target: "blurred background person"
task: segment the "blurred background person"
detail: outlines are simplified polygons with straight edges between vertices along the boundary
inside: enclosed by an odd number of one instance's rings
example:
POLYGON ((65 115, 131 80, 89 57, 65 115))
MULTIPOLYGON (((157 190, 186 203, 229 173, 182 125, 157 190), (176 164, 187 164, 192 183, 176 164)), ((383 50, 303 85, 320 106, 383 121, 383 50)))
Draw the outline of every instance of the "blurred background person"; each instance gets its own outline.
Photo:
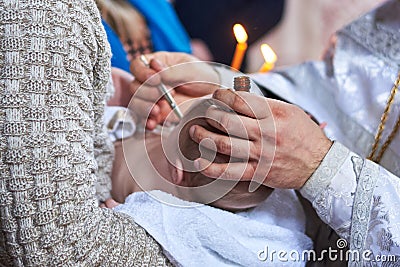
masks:
POLYGON ((162 0, 143 1, 137 0, 96 0, 102 15, 103 21, 111 47, 113 53, 112 66, 120 68, 129 72, 129 61, 138 55, 158 51, 182 52, 191 53, 190 39, 171 5, 168 1, 162 0))
POLYGON ((247 56, 246 69, 247 72, 256 72, 264 62, 261 54, 260 47, 261 43, 268 43, 275 51, 278 56, 278 60, 275 66, 282 66, 298 64, 304 61, 311 60, 320 60, 331 35, 348 23, 361 15, 377 6, 386 0, 353 0, 349 1, 341 0, 306 0, 302 1, 290 0, 286 0, 282 18, 277 26, 270 31, 249 47, 247 56))
MULTIPOLYGON (((248 43, 251 44, 271 30, 280 20, 283 14, 284 0, 272 0, 268 1, 262 0, 221 0, 217 1, 209 0, 175 0, 174 5, 177 13, 188 33, 191 39, 196 41, 196 45, 200 46, 202 45, 208 47, 212 58, 207 59, 228 65, 230 65, 236 43, 232 30, 234 24, 239 23, 243 25, 247 31, 249 36, 248 43)), ((241 68, 245 70, 245 65, 241 68)))

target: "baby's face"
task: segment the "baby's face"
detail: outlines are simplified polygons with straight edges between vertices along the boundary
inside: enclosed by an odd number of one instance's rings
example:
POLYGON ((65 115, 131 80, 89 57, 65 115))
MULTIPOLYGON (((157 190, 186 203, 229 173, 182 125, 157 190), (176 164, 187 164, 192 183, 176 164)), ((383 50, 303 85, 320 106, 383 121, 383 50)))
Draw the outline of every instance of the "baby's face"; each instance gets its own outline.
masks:
POLYGON ((249 192, 249 188, 250 182, 242 181, 237 183, 235 187, 225 196, 211 204, 213 206, 226 210, 234 212, 241 211, 255 207, 268 198, 269 195, 273 192, 272 188, 262 185, 259 186, 255 192, 249 192))
MULTIPOLYGON (((193 165, 194 160, 200 157, 206 158, 211 161, 214 161, 216 154, 215 152, 208 150, 192 140, 189 133, 189 129, 194 125, 199 125, 211 131, 216 131, 207 123, 205 115, 207 110, 211 105, 209 99, 196 99, 193 103, 177 126, 173 130, 166 139, 163 140, 163 145, 166 156, 170 163, 174 165, 178 159, 182 164, 183 170, 189 172, 197 172, 193 165)), ((229 160, 229 156, 224 156, 225 161, 229 160)))
MULTIPOLYGON (((208 177, 197 171, 194 166, 193 161, 200 157, 205 158, 210 161, 219 163, 234 162, 239 160, 222 154, 216 153, 202 147, 197 143, 192 140, 189 134, 189 130, 192 125, 199 125, 213 132, 223 133, 210 126, 207 122, 205 116, 207 108, 210 107, 212 102, 202 99, 199 101, 195 102, 175 129, 172 131, 167 140, 167 145, 169 148, 169 159, 170 163, 176 162, 180 162, 179 167, 183 169, 183 179, 178 185, 184 187, 200 187, 209 185, 208 191, 214 190, 222 195, 218 198, 214 199, 210 204, 213 206, 232 211, 242 210, 254 207, 267 198, 274 189, 261 185, 255 192, 249 193, 249 182, 225 181, 219 180, 219 185, 213 186, 216 180, 208 177)), ((190 200, 204 203, 203 199, 199 200, 195 198, 190 200)))

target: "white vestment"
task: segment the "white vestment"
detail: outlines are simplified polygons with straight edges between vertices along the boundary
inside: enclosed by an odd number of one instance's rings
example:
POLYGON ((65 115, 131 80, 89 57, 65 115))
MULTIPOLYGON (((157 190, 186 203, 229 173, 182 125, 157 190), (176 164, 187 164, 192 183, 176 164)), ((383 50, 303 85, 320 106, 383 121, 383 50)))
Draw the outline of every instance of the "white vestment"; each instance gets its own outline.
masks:
MULTIPOLYGON (((366 251, 368 257, 349 262, 353 266, 383 266, 400 263, 400 136, 399 132, 386 151, 379 165, 365 159, 371 150, 375 135, 391 89, 400 69, 400 1, 389 1, 383 6, 352 23, 337 33, 335 44, 323 62, 308 62, 294 67, 278 70, 265 74, 255 74, 251 77, 257 82, 288 101, 298 105, 311 113, 321 122, 327 122, 326 133, 331 139, 336 141, 318 169, 300 191, 304 197, 311 201, 319 216, 341 236, 347 240, 352 252, 358 251, 359 256, 366 251)), ((382 140, 386 140, 400 114, 400 95, 397 95, 391 109, 382 140)))

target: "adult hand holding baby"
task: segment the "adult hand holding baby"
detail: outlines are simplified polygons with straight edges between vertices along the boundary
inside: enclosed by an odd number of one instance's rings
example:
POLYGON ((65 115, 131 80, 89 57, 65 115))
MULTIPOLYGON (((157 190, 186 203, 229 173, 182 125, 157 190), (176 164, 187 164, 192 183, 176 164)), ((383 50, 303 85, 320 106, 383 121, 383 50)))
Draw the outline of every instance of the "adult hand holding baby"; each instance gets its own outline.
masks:
POLYGON ((275 188, 300 188, 317 168, 329 149, 332 143, 324 134, 318 125, 314 123, 304 111, 293 105, 243 92, 234 92, 230 90, 219 90, 215 91, 218 87, 219 75, 209 64, 197 61, 195 57, 182 53, 159 52, 146 55, 151 64, 148 69, 138 57, 131 63, 131 71, 136 79, 131 85, 131 91, 136 95, 131 103, 141 114, 149 114, 145 127, 151 130, 164 120, 171 110, 166 101, 160 98, 160 93, 156 87, 161 81, 175 89, 172 92, 177 102, 193 97, 198 97, 215 92, 213 97, 229 106, 239 114, 225 112, 215 107, 210 107, 207 114, 209 124, 230 135, 225 136, 210 132, 201 126, 193 126, 191 132, 193 140, 212 150, 216 150, 220 153, 241 159, 243 162, 217 163, 211 163, 201 158, 197 160, 199 170, 206 176, 224 179, 249 181, 253 179, 257 182, 275 188), (160 75, 152 76, 159 71, 160 75), (242 123, 247 131, 243 131, 242 123))
POLYGON ((211 163, 201 158, 197 160, 197 165, 204 175, 211 177, 225 179, 232 179, 246 181, 254 180, 270 187, 277 188, 292 188, 297 189, 302 187, 318 166, 328 151, 332 143, 325 135, 318 125, 314 123, 304 111, 293 105, 243 92, 234 92, 230 90, 217 90, 212 97, 229 106, 239 114, 230 113, 214 108, 209 108, 207 112, 208 121, 211 125, 230 135, 228 136, 213 133, 198 125, 193 126, 190 130, 192 139, 198 143, 207 138, 213 140, 213 142, 202 142, 206 145, 214 142, 216 144, 207 148, 212 149, 216 147, 218 152, 243 160, 242 162, 228 163, 211 163), (242 123, 248 132, 238 131, 241 127, 235 127, 242 123))
POLYGON ((142 61, 138 58, 134 59, 131 64, 131 71, 135 78, 130 87, 134 97, 129 105, 134 108, 137 114, 149 114, 146 123, 146 128, 150 130, 154 129, 157 125, 163 122, 171 111, 171 109, 165 99, 161 98, 161 94, 157 87, 162 81, 166 85, 172 88, 171 92, 178 104, 190 98, 198 97, 210 94, 218 88, 219 78, 218 74, 208 63, 199 61, 198 59, 188 54, 182 53, 178 53, 157 52, 145 55, 150 64, 150 68, 146 67, 142 61))

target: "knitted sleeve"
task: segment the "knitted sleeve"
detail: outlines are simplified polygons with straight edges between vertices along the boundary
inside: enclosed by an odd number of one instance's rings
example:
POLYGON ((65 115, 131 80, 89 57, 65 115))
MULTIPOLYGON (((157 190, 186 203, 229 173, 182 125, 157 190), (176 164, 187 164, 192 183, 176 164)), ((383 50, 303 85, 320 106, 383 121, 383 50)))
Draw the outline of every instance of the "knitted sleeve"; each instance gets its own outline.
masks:
POLYGON ((106 99, 110 98, 114 88, 112 82, 111 75, 106 85, 106 97, 103 97, 103 99, 99 99, 100 101, 94 108, 94 114, 95 120, 94 128, 95 126, 94 145, 94 154, 96 161, 98 165, 98 169, 96 174, 97 180, 95 184, 96 192, 96 196, 99 201, 104 201, 111 197, 111 178, 112 166, 114 151, 114 147, 109 137, 106 127, 104 123, 104 110, 106 99))
POLYGON ((141 228, 128 217, 110 210, 98 208, 95 192, 95 183, 101 175, 107 176, 110 169, 111 159, 105 148, 108 146, 101 122, 107 83, 110 77, 110 52, 94 1, 84 0, 5 0, 0 3, 0 265, 31 266, 128 266, 139 265, 160 266, 169 265, 158 244, 141 228))

